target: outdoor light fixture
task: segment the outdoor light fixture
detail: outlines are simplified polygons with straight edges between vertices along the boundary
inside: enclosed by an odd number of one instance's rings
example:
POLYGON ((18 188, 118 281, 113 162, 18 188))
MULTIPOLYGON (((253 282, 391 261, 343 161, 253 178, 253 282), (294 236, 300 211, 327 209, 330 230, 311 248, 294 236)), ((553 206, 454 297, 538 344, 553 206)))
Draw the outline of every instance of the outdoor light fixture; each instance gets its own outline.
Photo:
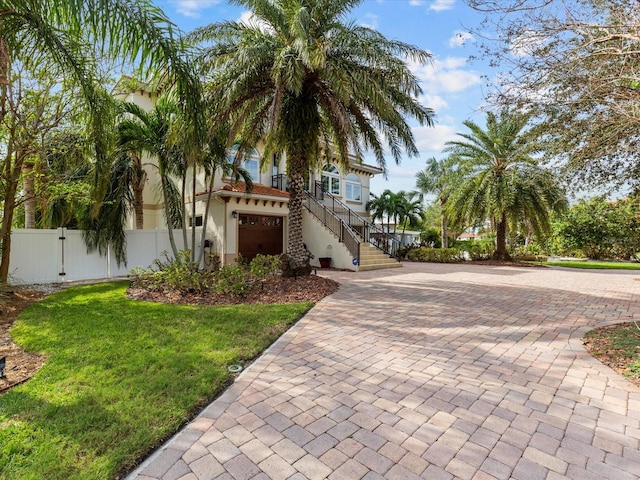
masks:
POLYGON ((2 379, 6 378, 5 372, 6 362, 6 357, 2 357, 1 359, 0 357, 0 379, 2 379))
POLYGON ((238 216, 238 212, 234 210, 233 212, 232 210, 231 216, 232 214, 232 218, 236 219, 238 216))

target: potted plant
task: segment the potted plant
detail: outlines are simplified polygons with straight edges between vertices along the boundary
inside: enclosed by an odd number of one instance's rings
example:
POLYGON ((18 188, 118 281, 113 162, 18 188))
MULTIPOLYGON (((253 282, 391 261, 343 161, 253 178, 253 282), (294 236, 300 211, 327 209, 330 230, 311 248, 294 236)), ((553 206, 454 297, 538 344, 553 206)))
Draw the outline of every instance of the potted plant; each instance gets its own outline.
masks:
POLYGON ((319 260, 321 268, 330 268, 332 259, 331 256, 332 251, 332 247, 331 245, 327 245, 326 250, 326 256, 324 257, 320 257, 319 260))

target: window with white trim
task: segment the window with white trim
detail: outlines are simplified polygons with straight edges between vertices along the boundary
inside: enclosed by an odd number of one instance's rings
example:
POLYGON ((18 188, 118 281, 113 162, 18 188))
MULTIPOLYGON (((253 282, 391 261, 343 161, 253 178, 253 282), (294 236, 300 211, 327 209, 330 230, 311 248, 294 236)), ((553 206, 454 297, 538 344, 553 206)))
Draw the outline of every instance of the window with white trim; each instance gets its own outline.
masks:
POLYGON ((361 201, 361 185, 360 178, 355 174, 351 173, 346 177, 345 186, 345 199, 352 201, 361 201))
MULTIPOLYGON (((256 150, 252 149, 247 152, 241 166, 248 172, 253 182, 259 183, 260 179, 259 156, 256 150)), ((233 163, 238 149, 237 144, 228 149, 227 160, 229 163, 233 163)))
POLYGON ((322 176, 322 181, 323 189, 331 194, 340 195, 340 173, 338 168, 333 164, 328 164, 323 167, 322 176))

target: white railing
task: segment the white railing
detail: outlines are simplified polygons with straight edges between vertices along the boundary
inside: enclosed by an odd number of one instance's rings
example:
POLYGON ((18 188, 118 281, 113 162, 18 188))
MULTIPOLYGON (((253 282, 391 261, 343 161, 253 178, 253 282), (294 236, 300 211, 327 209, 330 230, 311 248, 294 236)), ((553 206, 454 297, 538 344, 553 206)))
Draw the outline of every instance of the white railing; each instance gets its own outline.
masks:
MULTIPOLYGON (((12 233, 9 283, 13 284, 48 283, 56 283, 82 280, 105 279, 126 276, 132 268, 137 266, 148 267, 165 252, 171 252, 167 229, 148 230, 127 230, 127 265, 118 265, 113 254, 109 251, 106 256, 100 256, 97 251, 88 253, 82 235, 82 231, 63 229, 51 230, 29 229, 15 229, 12 233)), ((175 237, 178 248, 182 248, 182 230, 175 230, 175 237)))

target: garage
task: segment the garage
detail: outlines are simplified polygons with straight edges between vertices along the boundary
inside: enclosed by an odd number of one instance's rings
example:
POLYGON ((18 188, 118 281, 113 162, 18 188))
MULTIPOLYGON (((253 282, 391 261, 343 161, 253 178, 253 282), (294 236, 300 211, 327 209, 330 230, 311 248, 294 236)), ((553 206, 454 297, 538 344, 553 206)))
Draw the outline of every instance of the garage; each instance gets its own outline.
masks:
POLYGON ((244 259, 249 260, 253 259, 257 254, 270 255, 280 255, 283 251, 283 217, 279 216, 268 216, 249 214, 238 214, 239 231, 238 252, 244 259))

